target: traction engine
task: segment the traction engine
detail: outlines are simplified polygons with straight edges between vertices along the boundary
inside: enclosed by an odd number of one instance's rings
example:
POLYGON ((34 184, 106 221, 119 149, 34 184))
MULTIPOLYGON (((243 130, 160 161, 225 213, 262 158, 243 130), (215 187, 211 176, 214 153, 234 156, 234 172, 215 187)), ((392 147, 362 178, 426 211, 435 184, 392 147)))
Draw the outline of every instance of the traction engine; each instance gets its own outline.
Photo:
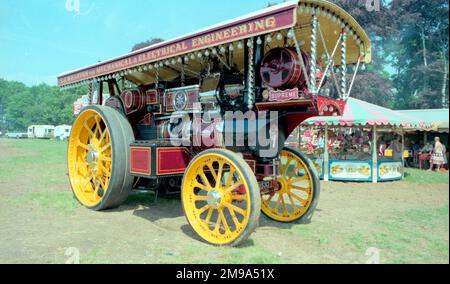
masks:
POLYGON ((297 149, 285 147, 286 140, 303 121, 314 116, 341 116, 353 84, 348 82, 347 65, 353 65, 356 73, 361 63, 370 63, 370 42, 361 27, 344 10, 324 0, 305 0, 277 5, 247 18, 172 41, 164 42, 103 63, 63 75, 59 79, 60 86, 78 86, 79 82, 90 84, 92 94, 96 90, 97 100, 78 115, 70 137, 68 155, 69 175, 73 191, 80 203, 93 210, 99 211, 117 207, 123 204, 132 190, 153 190, 166 195, 180 193, 187 221, 201 238, 215 245, 239 245, 256 229, 261 211, 274 221, 287 222, 310 220, 317 205, 320 188, 319 176, 313 163, 297 149), (107 99, 103 95, 106 89, 110 95, 107 99), (328 39, 320 42, 321 36, 328 39))

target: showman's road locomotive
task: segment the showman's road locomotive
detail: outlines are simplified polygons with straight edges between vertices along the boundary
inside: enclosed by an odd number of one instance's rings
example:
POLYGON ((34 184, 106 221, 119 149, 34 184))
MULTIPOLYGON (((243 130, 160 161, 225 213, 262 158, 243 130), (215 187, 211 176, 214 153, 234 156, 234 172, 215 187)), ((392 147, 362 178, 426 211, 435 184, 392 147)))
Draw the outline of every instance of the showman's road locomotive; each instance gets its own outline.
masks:
POLYGON ((311 117, 341 115, 358 71, 371 61, 371 44, 365 32, 351 16, 336 5, 324 0, 301 0, 282 4, 172 40, 156 44, 120 57, 62 75, 58 79, 59 85, 64 88, 88 84, 92 95, 96 91, 98 99, 80 113, 73 127, 69 142, 68 153, 69 176, 73 192, 80 203, 93 210, 104 210, 121 206, 133 189, 151 189, 157 191, 173 191, 181 189, 182 203, 188 222, 200 237, 211 244, 235 246, 247 239, 257 226, 261 211, 271 219, 281 222, 291 222, 310 219, 318 202, 320 183, 312 162, 296 149, 283 147, 288 136, 305 120, 311 117), (103 93, 109 93, 108 99, 104 99, 103 93))

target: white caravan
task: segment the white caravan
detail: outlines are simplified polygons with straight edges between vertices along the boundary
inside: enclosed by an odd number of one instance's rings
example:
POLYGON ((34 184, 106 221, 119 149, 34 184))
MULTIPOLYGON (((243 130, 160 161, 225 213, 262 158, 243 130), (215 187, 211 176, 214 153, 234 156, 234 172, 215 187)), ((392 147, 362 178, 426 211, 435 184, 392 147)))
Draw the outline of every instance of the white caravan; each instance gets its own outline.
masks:
POLYGON ((65 141, 69 138, 71 130, 72 127, 68 125, 60 125, 55 128, 54 134, 54 138, 58 140, 65 141))
POLYGON ((54 135, 55 127, 50 125, 33 125, 28 128, 28 138, 33 139, 50 139, 54 137, 54 135))

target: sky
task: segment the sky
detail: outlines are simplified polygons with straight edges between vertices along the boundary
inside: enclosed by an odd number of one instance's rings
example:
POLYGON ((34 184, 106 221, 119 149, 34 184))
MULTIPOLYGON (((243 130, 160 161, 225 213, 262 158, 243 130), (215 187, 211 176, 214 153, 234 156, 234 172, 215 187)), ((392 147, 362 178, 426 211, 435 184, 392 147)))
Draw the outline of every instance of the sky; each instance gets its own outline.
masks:
POLYGON ((128 53, 134 44, 156 37, 169 39, 264 8, 269 3, 278 3, 283 1, 277 0, 227 0, 223 1, 191 0, 0 0, 0 78, 20 81, 30 86, 44 83, 56 85, 56 78, 59 74, 128 53))

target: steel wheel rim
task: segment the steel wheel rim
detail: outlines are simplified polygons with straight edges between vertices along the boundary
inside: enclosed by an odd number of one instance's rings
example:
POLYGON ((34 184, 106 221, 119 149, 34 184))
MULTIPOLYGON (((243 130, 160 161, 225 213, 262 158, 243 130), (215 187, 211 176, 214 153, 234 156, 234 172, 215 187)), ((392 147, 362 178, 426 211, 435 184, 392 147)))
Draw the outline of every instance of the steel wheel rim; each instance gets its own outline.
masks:
POLYGON ((280 153, 279 174, 278 178, 280 189, 274 193, 268 194, 262 196, 262 210, 266 215, 275 220, 283 222, 293 222, 303 217, 308 211, 312 204, 314 193, 314 185, 312 175, 304 161, 294 153, 284 150, 280 153))
POLYGON ((108 192, 111 177, 113 161, 112 143, 110 133, 107 125, 102 116, 97 112, 93 110, 87 110, 79 116, 73 127, 69 144, 68 153, 69 176, 73 191, 79 201, 84 205, 88 207, 92 207, 99 206, 108 192))
POLYGON ((251 203, 248 185, 241 170, 231 161, 224 156, 219 154, 207 154, 196 159, 191 165, 186 175, 183 187, 183 204, 188 221, 200 237, 213 244, 222 245, 230 244, 241 236, 249 223, 251 210, 251 203))

